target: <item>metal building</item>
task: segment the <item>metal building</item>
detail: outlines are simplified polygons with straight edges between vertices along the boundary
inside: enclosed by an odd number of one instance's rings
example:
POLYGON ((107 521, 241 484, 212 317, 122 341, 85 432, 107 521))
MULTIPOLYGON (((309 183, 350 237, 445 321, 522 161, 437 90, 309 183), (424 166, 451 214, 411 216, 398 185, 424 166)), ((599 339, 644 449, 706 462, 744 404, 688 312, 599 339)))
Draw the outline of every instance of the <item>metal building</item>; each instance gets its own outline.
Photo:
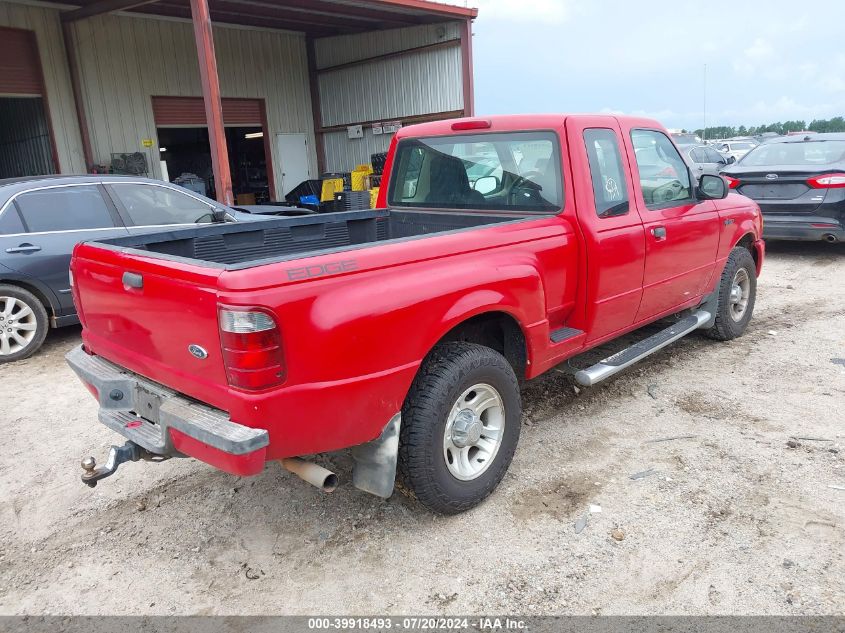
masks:
POLYGON ((327 171, 346 171, 386 148, 396 125, 473 114, 471 23, 478 10, 423 0, 76 0, 74 4, 23 0, 0 0, 0 177, 49 173, 84 173, 94 169, 144 171, 148 176, 173 180, 182 173, 205 170, 209 176, 203 187, 222 201, 231 201, 232 192, 266 191, 266 197, 277 200, 303 180, 327 171))

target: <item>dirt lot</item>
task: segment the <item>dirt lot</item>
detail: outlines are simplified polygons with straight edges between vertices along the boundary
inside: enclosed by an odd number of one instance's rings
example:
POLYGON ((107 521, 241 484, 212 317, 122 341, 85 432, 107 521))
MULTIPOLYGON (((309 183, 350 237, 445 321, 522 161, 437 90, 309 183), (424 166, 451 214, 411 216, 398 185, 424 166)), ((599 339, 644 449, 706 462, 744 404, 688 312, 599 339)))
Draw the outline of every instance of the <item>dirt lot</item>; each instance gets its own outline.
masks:
POLYGON ((127 465, 93 491, 79 483, 79 458, 92 453, 100 458, 118 437, 97 423, 94 401, 65 365, 62 355, 79 341, 77 327, 51 334, 43 352, 30 360, 0 367, 0 412, 6 437, 0 450, 0 614, 308 614, 506 613, 845 614, 845 385, 845 246, 773 244, 760 286, 755 317, 745 337, 724 345, 693 336, 597 388, 577 394, 567 365, 525 388, 526 417, 520 445, 510 472, 495 495, 478 509, 453 519, 432 516, 398 494, 385 502, 358 492, 348 483, 351 463, 347 454, 322 456, 323 463, 337 469, 345 482, 334 495, 323 495, 273 464, 256 478, 238 479, 189 460, 127 465), (577 535, 574 525, 593 504, 602 508, 577 535), (630 475, 651 469, 651 475, 633 480, 630 475), (618 542, 610 535, 617 527, 625 537, 618 542))

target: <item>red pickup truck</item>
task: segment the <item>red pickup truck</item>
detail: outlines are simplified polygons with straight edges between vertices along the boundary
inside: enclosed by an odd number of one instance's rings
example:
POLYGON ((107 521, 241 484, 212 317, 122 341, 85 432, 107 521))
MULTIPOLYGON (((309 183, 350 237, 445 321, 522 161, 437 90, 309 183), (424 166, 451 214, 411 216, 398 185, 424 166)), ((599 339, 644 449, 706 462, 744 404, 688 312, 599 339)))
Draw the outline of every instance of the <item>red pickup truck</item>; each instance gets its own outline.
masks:
POLYGON ((533 378, 571 357, 652 322, 667 319, 666 328, 575 374, 577 382, 591 386, 698 328, 717 340, 741 336, 751 318, 764 251, 761 213, 753 200, 729 193, 722 177, 704 175, 696 182, 665 130, 654 120, 617 116, 549 115, 459 119, 406 127, 395 136, 388 155, 378 209, 195 228, 84 243, 76 247, 71 266, 75 300, 83 327, 83 345, 68 354, 67 361, 99 402, 99 421, 128 439, 122 447, 113 446, 104 467, 90 457, 83 460, 83 481, 92 486, 126 461, 188 455, 237 476, 256 475, 273 459, 326 490, 335 487, 337 476, 299 457, 352 447, 354 486, 387 498, 396 482, 434 512, 455 513, 475 506, 495 489, 512 460, 520 432, 520 380, 533 378))

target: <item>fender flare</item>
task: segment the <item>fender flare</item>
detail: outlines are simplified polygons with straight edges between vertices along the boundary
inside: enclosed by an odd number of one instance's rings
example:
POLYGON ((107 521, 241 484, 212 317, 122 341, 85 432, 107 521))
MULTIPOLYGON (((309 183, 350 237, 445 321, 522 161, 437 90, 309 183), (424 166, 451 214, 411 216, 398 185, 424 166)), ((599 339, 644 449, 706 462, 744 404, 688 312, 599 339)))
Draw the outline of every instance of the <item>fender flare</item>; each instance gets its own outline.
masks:
POLYGON ((58 315, 59 311, 59 302, 53 291, 47 285, 40 281, 31 277, 24 275, 4 266, 0 265, 0 284, 5 284, 18 286, 33 293, 41 300, 45 307, 54 317, 58 315))

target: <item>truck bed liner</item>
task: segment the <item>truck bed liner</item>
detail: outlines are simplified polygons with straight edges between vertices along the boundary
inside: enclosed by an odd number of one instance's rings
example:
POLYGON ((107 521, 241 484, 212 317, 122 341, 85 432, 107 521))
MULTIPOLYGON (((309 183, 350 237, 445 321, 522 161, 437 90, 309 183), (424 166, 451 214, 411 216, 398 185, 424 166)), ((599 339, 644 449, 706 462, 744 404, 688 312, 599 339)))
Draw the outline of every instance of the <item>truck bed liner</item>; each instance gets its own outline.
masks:
POLYGON ((522 219, 522 216, 498 216, 473 213, 449 213, 402 211, 380 209, 298 217, 290 217, 253 223, 239 223, 212 225, 103 240, 96 243, 107 248, 154 253, 159 257, 200 262, 204 265, 227 269, 240 269, 275 261, 299 258, 372 243, 453 231, 522 219))

